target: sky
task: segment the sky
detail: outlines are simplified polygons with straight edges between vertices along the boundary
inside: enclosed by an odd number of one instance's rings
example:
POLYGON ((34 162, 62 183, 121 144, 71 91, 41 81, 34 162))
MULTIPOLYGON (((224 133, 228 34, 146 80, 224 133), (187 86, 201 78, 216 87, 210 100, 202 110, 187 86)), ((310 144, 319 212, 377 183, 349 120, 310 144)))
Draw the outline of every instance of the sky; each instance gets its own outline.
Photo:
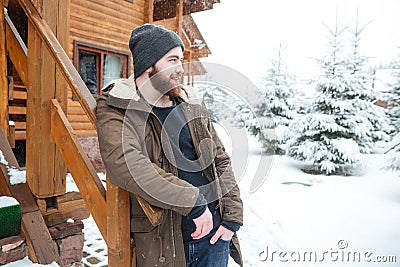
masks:
POLYGON ((278 1, 266 0, 221 0, 221 3, 215 4, 212 10, 192 14, 195 21, 212 53, 209 57, 201 61, 222 64, 241 72, 257 85, 272 59, 276 58, 279 45, 286 47, 283 56, 291 74, 295 74, 301 79, 308 79, 317 76, 318 69, 314 59, 325 55, 327 51, 327 40, 328 32, 326 26, 333 30, 337 12, 339 25, 354 28, 358 9, 359 25, 366 27, 361 36, 361 51, 364 56, 371 57, 370 64, 375 65, 388 62, 394 57, 400 54, 400 32, 398 28, 400 24, 400 17, 398 13, 400 9, 400 0, 282 0, 278 1))

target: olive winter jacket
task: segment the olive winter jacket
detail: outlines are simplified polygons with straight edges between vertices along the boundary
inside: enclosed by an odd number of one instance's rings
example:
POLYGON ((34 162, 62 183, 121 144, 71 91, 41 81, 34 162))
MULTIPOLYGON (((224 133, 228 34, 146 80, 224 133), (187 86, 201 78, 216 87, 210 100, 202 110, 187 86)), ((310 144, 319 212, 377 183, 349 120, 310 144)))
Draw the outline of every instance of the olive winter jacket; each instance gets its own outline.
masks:
MULTIPOLYGON (((173 163, 173 154, 160 122, 148 104, 136 89, 133 78, 115 80, 104 89, 102 94, 97 99, 96 115, 98 136, 101 154, 110 182, 130 192, 131 196, 131 232, 136 244, 137 266, 141 267, 152 266, 175 266, 182 267, 186 266, 181 230, 181 215, 186 216, 193 209, 199 194, 199 189, 177 177, 177 170, 173 163), (153 226, 150 222, 137 201, 133 194, 138 195, 150 204, 162 209, 163 214, 161 223, 157 226, 153 226)), ((210 180, 210 189, 219 201, 219 209, 223 221, 232 222, 243 224, 243 207, 238 187, 235 180, 230 163, 230 159, 217 135, 206 109, 199 94, 192 88, 182 87, 181 97, 177 99, 183 110, 186 117, 195 148, 205 175, 210 180)), ((231 255, 242 267, 242 258, 236 233, 231 242, 231 255)))

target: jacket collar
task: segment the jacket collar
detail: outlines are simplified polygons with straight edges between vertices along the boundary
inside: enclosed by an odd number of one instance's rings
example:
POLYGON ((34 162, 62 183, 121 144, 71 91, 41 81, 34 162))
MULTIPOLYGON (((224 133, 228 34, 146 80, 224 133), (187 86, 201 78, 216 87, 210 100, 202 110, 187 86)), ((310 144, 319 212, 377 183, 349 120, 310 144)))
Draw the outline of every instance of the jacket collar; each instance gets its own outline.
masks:
MULTIPOLYGON (((109 106, 111 106, 123 109, 132 109, 139 110, 147 112, 151 112, 151 107, 148 102, 144 99, 139 90, 137 90, 133 74, 127 79, 119 79, 111 81, 107 86, 102 89, 104 94, 108 95, 106 102, 109 106)), ((184 85, 180 85, 182 90, 181 91, 180 98, 184 101, 190 104, 201 104, 203 100, 202 94, 198 92, 195 88, 188 86, 184 85)))

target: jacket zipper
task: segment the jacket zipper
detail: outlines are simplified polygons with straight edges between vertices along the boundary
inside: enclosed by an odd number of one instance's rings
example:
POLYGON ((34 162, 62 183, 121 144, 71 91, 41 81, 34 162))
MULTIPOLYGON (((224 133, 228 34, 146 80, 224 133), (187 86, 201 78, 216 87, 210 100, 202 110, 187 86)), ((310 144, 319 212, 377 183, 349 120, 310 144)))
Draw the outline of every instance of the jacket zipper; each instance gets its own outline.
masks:
POLYGON ((171 209, 170 213, 171 233, 172 237, 171 238, 172 242, 173 254, 173 258, 177 257, 176 256, 175 237, 174 239, 174 228, 173 213, 171 209))

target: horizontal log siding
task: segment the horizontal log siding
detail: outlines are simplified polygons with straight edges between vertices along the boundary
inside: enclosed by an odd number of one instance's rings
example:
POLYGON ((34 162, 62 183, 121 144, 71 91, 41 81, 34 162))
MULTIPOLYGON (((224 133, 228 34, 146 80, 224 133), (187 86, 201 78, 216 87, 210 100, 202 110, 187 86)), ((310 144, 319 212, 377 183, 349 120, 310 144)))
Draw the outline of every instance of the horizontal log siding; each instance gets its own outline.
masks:
MULTIPOLYGON (((74 61, 74 41, 78 41, 106 48, 122 51, 129 52, 128 42, 132 28, 144 23, 145 17, 144 11, 145 5, 145 0, 134 0, 133 4, 124 0, 88 0, 84 1, 78 0, 71 0, 70 13, 70 28, 69 49, 68 54, 71 60, 74 61)), ((96 136, 96 131, 92 125, 77 101, 72 101, 72 93, 69 89, 68 96, 68 119, 78 136, 96 136)), ((130 71, 132 74, 133 68, 133 64, 131 59, 130 71)))

